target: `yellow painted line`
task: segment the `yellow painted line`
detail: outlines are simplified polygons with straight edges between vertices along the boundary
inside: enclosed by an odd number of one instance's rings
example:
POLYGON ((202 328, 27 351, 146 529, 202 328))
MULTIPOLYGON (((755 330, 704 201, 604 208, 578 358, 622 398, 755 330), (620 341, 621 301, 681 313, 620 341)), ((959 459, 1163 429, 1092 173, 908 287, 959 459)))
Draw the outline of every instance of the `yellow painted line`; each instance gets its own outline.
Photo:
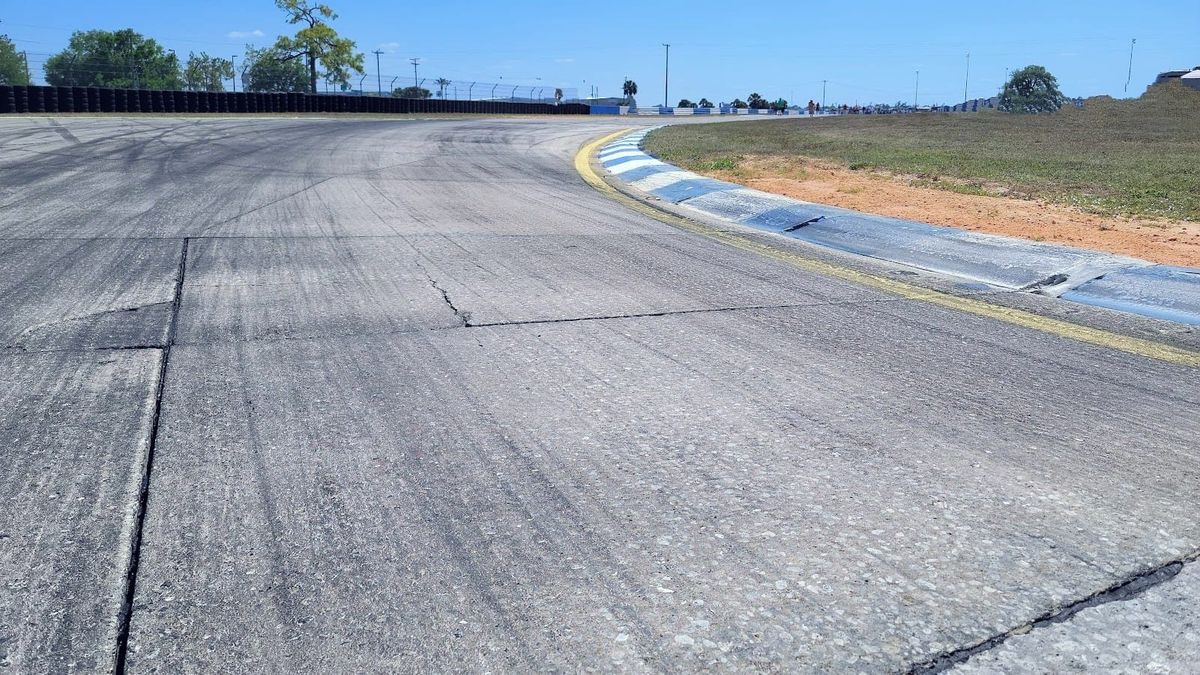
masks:
POLYGON ((585 143, 575 157, 575 168, 586 183, 615 201, 666 224, 702 236, 812 272, 845 280, 884 291, 903 298, 925 302, 935 305, 1082 342, 1188 367, 1200 368, 1200 353, 1154 341, 1115 333, 1000 305, 920 287, 893 279, 862 272, 805 256, 790 250, 776 248, 741 234, 717 228, 664 211, 630 197, 607 183, 593 167, 593 159, 601 147, 632 130, 625 129, 585 143))

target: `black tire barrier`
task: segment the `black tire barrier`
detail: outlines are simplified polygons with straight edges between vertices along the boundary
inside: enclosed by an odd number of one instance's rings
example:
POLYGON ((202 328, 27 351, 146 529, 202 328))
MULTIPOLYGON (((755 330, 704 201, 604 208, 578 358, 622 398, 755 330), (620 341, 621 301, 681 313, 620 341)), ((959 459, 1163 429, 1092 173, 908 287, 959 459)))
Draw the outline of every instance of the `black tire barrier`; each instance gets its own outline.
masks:
POLYGON ((29 111, 28 104, 28 94, 26 86, 16 85, 18 86, 13 86, 13 96, 15 112, 18 113, 26 113, 29 111))
POLYGON ((42 87, 33 86, 27 86, 28 109, 30 113, 45 113, 44 98, 42 87))
POLYGON ((436 113, 590 115, 590 107, 583 104, 566 104, 560 105, 503 101, 465 101, 434 99, 407 99, 386 97, 319 94, 238 92, 199 92, 117 89, 86 87, 50 87, 11 85, 0 85, 0 113, 86 112, 127 113, 331 113, 380 114, 436 113))

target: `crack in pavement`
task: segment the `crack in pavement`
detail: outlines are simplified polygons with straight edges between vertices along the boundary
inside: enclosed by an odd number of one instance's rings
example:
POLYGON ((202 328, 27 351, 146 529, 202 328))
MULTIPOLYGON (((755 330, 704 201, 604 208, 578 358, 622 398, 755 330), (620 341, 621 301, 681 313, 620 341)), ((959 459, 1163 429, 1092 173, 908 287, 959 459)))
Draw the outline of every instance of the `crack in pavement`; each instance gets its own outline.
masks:
POLYGON ((173 301, 169 300, 140 305, 115 308, 97 311, 82 315, 64 317, 32 325, 24 329, 19 336, 24 336, 46 327, 67 323, 89 320, 112 314, 130 313, 166 305, 171 305, 173 301))
MULTIPOLYGON (((373 338, 452 330, 527 326, 536 325, 667 317, 699 314, 832 307, 847 307, 912 302, 912 298, 894 297, 854 300, 731 306, 569 317, 545 319, 532 319, 475 323, 471 321, 472 311, 461 310, 454 304, 447 291, 436 280, 429 278, 431 286, 441 293, 443 301, 454 313, 461 326, 435 326, 397 330, 350 332, 337 334, 234 338, 217 341, 178 341, 172 329, 169 346, 191 347, 218 344, 245 343, 266 343, 330 339, 373 338)), ((94 352, 153 349, 165 349, 169 344, 136 344, 85 348, 28 349, 18 345, 0 346, 0 355, 31 355, 66 352, 94 352)), ((982 291, 963 295, 965 297, 995 296, 1016 293, 1016 291, 982 291)))
POLYGON ((468 311, 462 311, 457 308, 450 297, 448 291, 440 286, 437 280, 428 275, 430 283, 434 289, 440 292, 445 303, 454 313, 456 317, 460 320, 463 328, 470 328, 474 326, 470 322, 471 313, 468 311))
POLYGON ((906 671, 910 675, 940 673, 966 662, 975 655, 991 650, 1005 643, 1009 638, 1027 633, 1047 626, 1066 622, 1082 610, 1106 604, 1130 600, 1178 575, 1185 565, 1200 559, 1200 549, 1189 554, 1166 562, 1158 566, 1132 575, 1104 589, 1064 606, 1051 610, 1037 618, 969 646, 943 652, 931 658, 913 665, 906 671))

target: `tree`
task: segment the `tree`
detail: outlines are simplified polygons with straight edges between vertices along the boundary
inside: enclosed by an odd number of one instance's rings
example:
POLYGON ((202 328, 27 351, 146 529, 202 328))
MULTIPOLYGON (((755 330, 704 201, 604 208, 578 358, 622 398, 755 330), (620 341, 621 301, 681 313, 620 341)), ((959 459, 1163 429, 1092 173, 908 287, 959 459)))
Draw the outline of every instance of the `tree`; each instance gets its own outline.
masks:
POLYGON ((715 107, 707 98, 703 98, 697 103, 697 107, 702 108, 711 108, 715 107))
POLYGON ((27 76, 25 60, 21 54, 17 51, 13 42, 5 35, 0 35, 0 84, 11 85, 28 85, 30 80, 27 76))
POLYGON ((749 97, 747 101, 749 108, 754 109, 766 109, 769 105, 766 99, 757 93, 752 93, 749 97))
POLYGON ((682 108, 694 108, 698 105, 685 98, 679 101, 677 107, 682 108))
POLYGON ((310 86, 309 75, 306 64, 297 59, 290 59, 287 54, 272 48, 257 49, 247 44, 243 64, 242 75, 244 90, 251 92, 308 92, 310 86))
POLYGON ((736 99, 730 104, 733 108, 740 109, 744 109, 748 107, 746 102, 745 102, 740 99, 736 99))
POLYGON ((627 102, 632 100, 632 99, 638 92, 638 86, 633 80, 625 79, 623 86, 623 94, 627 100, 627 102))
POLYGON ((116 31, 93 30, 73 32, 67 48, 49 58, 44 66, 47 83, 53 86, 92 86, 125 88, 178 89, 181 85, 178 60, 173 54, 168 54, 156 41, 144 37, 131 29, 116 31))
POLYGON ((446 88, 452 84, 451 80, 444 78, 439 78, 434 81, 439 87, 438 93, 438 97, 444 99, 445 97, 446 88))
POLYGON ((1066 100, 1058 87, 1056 78, 1042 66, 1030 65, 1015 72, 1001 90, 999 101, 999 110, 1016 113, 1028 113, 1055 112, 1063 106, 1066 100))
POLYGON ((234 78, 233 60, 209 56, 205 51, 198 54, 190 53, 184 72, 185 87, 192 91, 200 91, 217 92, 224 91, 224 81, 234 78))
POLYGON ((788 103, 785 99, 780 98, 770 104, 770 108, 775 111, 783 111, 787 109, 788 103))
POLYGON ((310 0, 276 0, 276 6, 285 12, 289 24, 304 26, 293 36, 280 36, 273 47, 290 59, 303 59, 309 74, 309 91, 317 94, 318 64, 322 70, 322 77, 329 81, 348 86, 351 71, 363 75, 363 53, 355 52, 356 42, 342 37, 326 22, 337 20, 337 15, 330 6, 323 4, 312 4, 310 0))
POLYGON ((416 86, 410 86, 402 88, 397 88, 392 92, 392 96, 399 98, 426 99, 431 98, 432 94, 431 90, 416 86))

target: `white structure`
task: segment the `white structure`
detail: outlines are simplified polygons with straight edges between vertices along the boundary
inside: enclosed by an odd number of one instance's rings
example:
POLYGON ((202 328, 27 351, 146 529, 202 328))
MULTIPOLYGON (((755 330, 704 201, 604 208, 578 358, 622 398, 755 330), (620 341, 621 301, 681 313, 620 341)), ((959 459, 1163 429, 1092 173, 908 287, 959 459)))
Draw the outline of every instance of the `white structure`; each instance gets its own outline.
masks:
POLYGON ((1180 79, 1184 85, 1197 90, 1200 90, 1200 68, 1197 68, 1181 76, 1180 79))

